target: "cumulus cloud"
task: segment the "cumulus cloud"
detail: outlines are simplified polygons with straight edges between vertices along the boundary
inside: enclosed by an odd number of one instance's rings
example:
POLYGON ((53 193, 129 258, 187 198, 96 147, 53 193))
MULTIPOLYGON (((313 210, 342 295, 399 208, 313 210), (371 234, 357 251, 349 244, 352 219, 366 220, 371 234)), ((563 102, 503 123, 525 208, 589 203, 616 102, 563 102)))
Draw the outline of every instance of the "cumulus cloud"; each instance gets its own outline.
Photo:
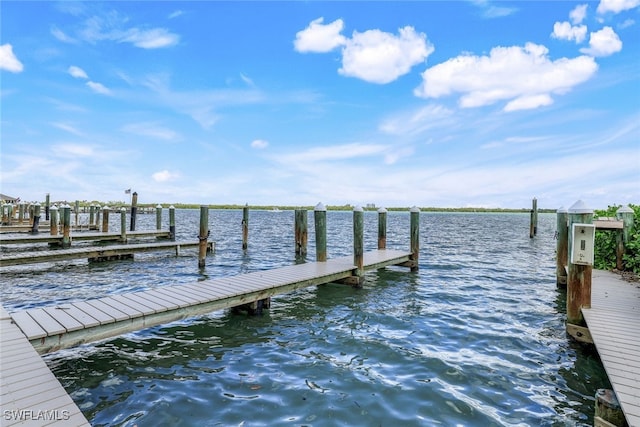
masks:
POLYGON ((632 9, 640 6, 640 0, 601 0, 597 8, 597 13, 602 14, 609 12, 616 14, 626 10, 632 9))
POLYGON ((409 72, 414 65, 421 63, 434 51, 434 47, 428 42, 424 33, 417 33, 413 27, 407 26, 400 29, 398 36, 378 30, 369 30, 362 33, 354 32, 352 38, 348 39, 343 50, 342 68, 338 70, 341 75, 359 78, 368 82, 383 84, 388 83, 409 72))
POLYGON ((601 57, 608 56, 614 53, 619 52, 622 48, 622 42, 619 37, 612 28, 607 26, 596 32, 591 32, 590 34, 589 47, 579 50, 583 53, 596 57, 601 57))
POLYGON ((0 69, 10 71, 8 72, 18 73, 23 71, 24 67, 22 63, 18 59, 13 52, 13 48, 11 44, 0 45, 0 69))
POLYGON ((257 149, 263 149, 267 148, 269 144, 268 141, 260 139, 257 139, 251 142, 251 147, 257 149))
POLYGON ((167 170, 161 170, 163 171, 159 171, 152 174, 152 179, 157 182, 167 182, 175 180, 175 179, 179 178, 179 174, 178 173, 174 173, 167 170))
POLYGON ((294 49, 299 52, 314 52, 321 53, 328 52, 345 43, 346 39, 341 33, 344 27, 343 21, 339 19, 329 24, 323 25, 324 18, 321 17, 312 21, 307 28, 298 32, 294 41, 294 49))
POLYGON ((88 79, 88 76, 86 72, 82 69, 76 66, 70 66, 68 69, 69 74, 73 77, 75 78, 88 79))
POLYGON ((584 5, 579 5, 574 8, 570 13, 569 16, 571 20, 572 24, 577 25, 582 23, 586 17, 587 10, 588 6, 587 4, 582 4, 584 5))
POLYGON ((461 93, 460 105, 465 108, 485 106, 501 101, 508 101, 503 110, 508 111, 537 108, 553 103, 552 94, 564 94, 577 85, 586 81, 594 75, 598 67, 593 58, 589 56, 582 56, 571 59, 563 58, 553 61, 548 58, 548 50, 545 46, 528 43, 523 47, 518 46, 493 48, 488 56, 461 55, 427 69, 422 75, 423 83, 413 91, 416 96, 426 98, 437 98, 457 93, 461 93))
POLYGON ((585 40, 587 32, 587 27, 584 25, 572 26, 569 22, 566 21, 562 22, 556 22, 554 25, 553 33, 550 35, 554 38, 568 40, 573 40, 577 43, 581 43, 585 40))

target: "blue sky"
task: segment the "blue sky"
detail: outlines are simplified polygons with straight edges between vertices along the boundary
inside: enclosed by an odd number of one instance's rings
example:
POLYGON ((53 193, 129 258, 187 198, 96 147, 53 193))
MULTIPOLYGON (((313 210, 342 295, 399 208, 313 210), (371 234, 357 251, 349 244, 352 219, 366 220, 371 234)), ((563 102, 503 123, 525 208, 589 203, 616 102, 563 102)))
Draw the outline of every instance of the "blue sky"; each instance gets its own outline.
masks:
POLYGON ((540 207, 568 207, 579 199, 595 209, 612 204, 640 203, 640 0, 605 0, 598 2, 492 2, 479 0, 451 2, 144 2, 33 2, 3 1, 0 5, 1 151, 0 192, 27 200, 43 200, 47 192, 55 200, 128 201, 125 189, 137 191, 141 203, 260 204, 264 205, 367 204, 392 207, 412 206, 529 208, 535 196, 540 207))

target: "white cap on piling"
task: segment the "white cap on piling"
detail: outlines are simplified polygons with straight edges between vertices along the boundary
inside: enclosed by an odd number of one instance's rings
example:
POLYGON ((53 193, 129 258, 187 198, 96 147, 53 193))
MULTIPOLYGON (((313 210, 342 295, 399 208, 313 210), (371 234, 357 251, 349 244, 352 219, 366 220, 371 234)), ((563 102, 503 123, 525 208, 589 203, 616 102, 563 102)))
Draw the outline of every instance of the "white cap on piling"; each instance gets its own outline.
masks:
POLYGON ((326 211, 326 207, 320 202, 315 206, 314 210, 317 211, 326 211))
POLYGON ((616 212, 617 214, 628 213, 634 213, 634 210, 632 209, 628 206, 621 206, 616 212))
POLYGON ((355 207, 354 205, 353 211, 356 212, 363 212, 364 210, 360 205, 356 205, 355 207))
POLYGON ((126 212, 127 209, 123 206, 120 208, 121 213, 122 212, 126 212))
POLYGON ((51 209, 49 210, 56 210, 57 212, 58 208, 55 204, 49 208, 51 209))
POLYGON ((569 209, 568 212, 571 214, 592 214, 593 210, 587 207, 585 203, 581 200, 577 200, 569 209))
POLYGON ((557 209, 556 213, 561 214, 568 213, 567 207, 566 209, 564 206, 562 206, 557 209))
POLYGON ((106 204, 103 208, 103 210, 110 210, 110 207, 107 205, 106 204))
POLYGON ((155 207, 158 208, 162 208, 162 206, 163 205, 159 204, 155 207))
POLYGON ((414 206, 410 208, 410 212, 414 213, 416 212, 420 212, 420 209, 418 207, 414 206))
POLYGON ((378 209, 378 213, 387 213, 387 209, 383 207, 382 207, 378 209))

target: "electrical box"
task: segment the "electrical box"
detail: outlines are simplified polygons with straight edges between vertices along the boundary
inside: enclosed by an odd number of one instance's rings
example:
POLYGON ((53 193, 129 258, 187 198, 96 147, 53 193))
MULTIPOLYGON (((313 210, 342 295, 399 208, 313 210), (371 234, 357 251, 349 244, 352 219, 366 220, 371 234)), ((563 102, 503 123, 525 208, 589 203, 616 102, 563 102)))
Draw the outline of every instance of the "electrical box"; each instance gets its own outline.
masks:
POLYGON ((593 265, 594 261, 594 249, 595 229, 595 225, 574 223, 572 226, 572 233, 571 262, 572 264, 585 265, 593 265))

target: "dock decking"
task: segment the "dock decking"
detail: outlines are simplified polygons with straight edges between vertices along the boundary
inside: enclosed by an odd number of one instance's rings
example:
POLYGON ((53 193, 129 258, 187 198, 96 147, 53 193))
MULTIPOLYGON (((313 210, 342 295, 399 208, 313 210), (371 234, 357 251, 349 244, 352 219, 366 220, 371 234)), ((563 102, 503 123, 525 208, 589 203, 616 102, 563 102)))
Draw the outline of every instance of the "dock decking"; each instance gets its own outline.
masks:
MULTIPOLYGON (((177 253, 184 248, 197 248, 200 242, 172 242, 160 242, 133 244, 106 246, 94 246, 66 249, 62 249, 39 251, 0 256, 0 267, 30 264, 48 262, 54 262, 85 258, 91 260, 109 259, 115 257, 129 255, 136 253, 149 252, 174 249, 177 253)), ((213 242, 209 242, 210 248, 213 246, 213 242)))
POLYGON ((582 310, 585 319, 590 333, 616 395, 630 427, 640 427, 640 283, 630 283, 624 280, 618 274, 600 270, 593 270, 592 281, 591 308, 582 310))
MULTIPOLYGON (((112 295, 97 299, 50 307, 29 309, 12 313, 11 317, 39 353, 43 353, 150 327, 217 310, 249 303, 301 288, 346 279, 352 276, 356 270, 351 255, 322 262, 313 262, 283 267, 271 270, 253 272, 237 276, 217 278, 186 285, 173 285, 145 291, 112 295)), ((364 256, 364 269, 368 270, 410 262, 411 252, 384 249, 366 252, 364 256)))
MULTIPOLYGON (((63 235, 52 235, 43 233, 32 235, 0 236, 0 245, 32 244, 45 243, 62 243, 63 239, 63 235)), ((123 235, 119 232, 83 232, 81 233, 75 233, 70 236, 71 241, 119 241, 123 235)), ((160 238, 170 238, 171 234, 168 230, 153 230, 149 231, 130 231, 126 233, 126 239, 134 239, 151 237, 160 238)))
POLYGON ((0 306, 0 355, 1 359, 0 380, 0 403, 3 411, 1 425, 6 426, 21 425, 40 426, 58 423, 67 426, 91 426, 87 420, 22 332, 12 321, 10 315, 0 306))

